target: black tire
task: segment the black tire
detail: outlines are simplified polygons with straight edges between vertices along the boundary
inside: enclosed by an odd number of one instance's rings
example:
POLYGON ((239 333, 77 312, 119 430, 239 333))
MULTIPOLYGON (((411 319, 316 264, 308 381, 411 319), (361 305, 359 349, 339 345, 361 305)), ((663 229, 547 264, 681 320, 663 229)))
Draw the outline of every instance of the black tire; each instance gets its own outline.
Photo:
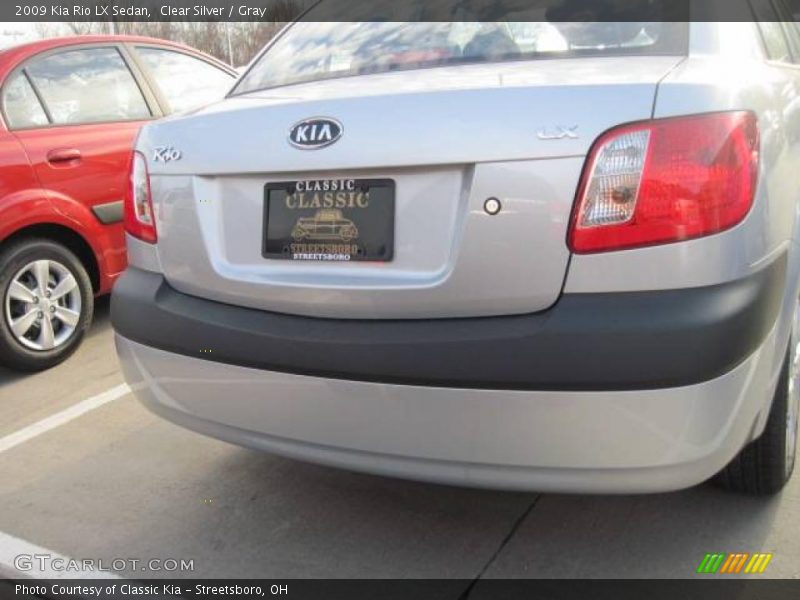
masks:
POLYGON ((30 238, 12 242, 0 251, 0 364, 15 370, 34 372, 50 368, 60 363, 70 356, 78 347, 91 324, 94 306, 94 297, 92 285, 85 267, 75 254, 60 243, 40 238, 30 238), (11 329, 6 309, 6 297, 14 276, 30 262, 43 259, 56 261, 70 272, 77 282, 81 300, 81 313, 74 331, 61 345, 49 350, 36 350, 27 347, 17 339, 11 329))
POLYGON ((755 495, 767 496, 778 493, 790 479, 794 466, 794 460, 787 461, 786 453, 787 417, 789 397, 788 390, 791 351, 787 351, 765 429, 760 437, 746 446, 713 480, 716 484, 728 490, 755 495))

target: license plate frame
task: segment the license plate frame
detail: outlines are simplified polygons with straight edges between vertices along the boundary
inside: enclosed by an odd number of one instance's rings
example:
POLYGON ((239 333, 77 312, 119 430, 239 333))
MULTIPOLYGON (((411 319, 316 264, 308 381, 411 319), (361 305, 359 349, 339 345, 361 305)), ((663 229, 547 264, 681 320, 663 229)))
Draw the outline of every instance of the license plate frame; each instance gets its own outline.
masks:
POLYGON ((262 256, 267 259, 288 260, 302 262, 391 262, 394 257, 394 242, 396 185, 394 180, 383 178, 319 178, 266 183, 264 190, 264 203, 262 245, 262 256))

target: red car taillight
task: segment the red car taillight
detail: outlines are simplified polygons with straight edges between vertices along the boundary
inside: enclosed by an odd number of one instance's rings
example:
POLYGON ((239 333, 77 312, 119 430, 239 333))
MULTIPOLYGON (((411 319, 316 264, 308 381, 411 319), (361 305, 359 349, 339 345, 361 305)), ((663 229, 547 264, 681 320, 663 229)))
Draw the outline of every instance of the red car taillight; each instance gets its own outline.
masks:
POLYGON ((151 194, 150 180, 145 157, 141 153, 134 151, 131 158, 129 170, 129 177, 124 204, 124 224, 126 232, 132 236, 146 242, 153 243, 157 242, 157 234, 151 194))
POLYGON ((757 117, 751 112, 729 112, 652 121, 620 127, 603 134, 594 144, 585 167, 572 217, 568 239, 572 252, 591 253, 672 242, 709 235, 732 227, 743 220, 752 206, 757 180, 759 156, 759 137, 757 117))

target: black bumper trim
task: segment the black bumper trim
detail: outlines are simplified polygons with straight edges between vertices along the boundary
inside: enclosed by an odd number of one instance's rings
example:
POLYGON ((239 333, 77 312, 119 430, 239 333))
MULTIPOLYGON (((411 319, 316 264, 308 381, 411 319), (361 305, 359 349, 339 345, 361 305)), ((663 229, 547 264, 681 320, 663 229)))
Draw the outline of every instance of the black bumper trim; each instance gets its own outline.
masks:
POLYGON ((439 387, 522 390, 632 390, 683 386, 710 380, 733 369, 754 352, 774 326, 780 307, 786 271, 786 255, 747 278, 714 286, 662 291, 565 295, 546 312, 518 316, 423 320, 378 320, 326 319, 287 315, 234 306, 186 295, 171 288, 160 274, 129 268, 113 288, 112 323, 117 332, 130 340, 173 353, 252 368, 337 379, 439 387))

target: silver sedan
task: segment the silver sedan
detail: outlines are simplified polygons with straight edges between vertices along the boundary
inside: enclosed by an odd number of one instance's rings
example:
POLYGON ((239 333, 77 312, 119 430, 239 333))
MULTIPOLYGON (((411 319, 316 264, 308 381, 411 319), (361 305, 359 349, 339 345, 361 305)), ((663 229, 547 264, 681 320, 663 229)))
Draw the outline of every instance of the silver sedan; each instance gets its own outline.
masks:
POLYGON ((126 208, 130 268, 114 289, 113 318, 124 374, 142 402, 163 417, 207 435, 281 455, 374 473, 461 485, 578 492, 651 492, 689 487, 713 477, 729 488, 768 495, 781 489, 793 470, 797 434, 800 265, 800 33, 795 23, 639 22, 321 22, 312 13, 283 31, 253 63, 226 100, 196 113, 145 127, 137 145, 126 208))

